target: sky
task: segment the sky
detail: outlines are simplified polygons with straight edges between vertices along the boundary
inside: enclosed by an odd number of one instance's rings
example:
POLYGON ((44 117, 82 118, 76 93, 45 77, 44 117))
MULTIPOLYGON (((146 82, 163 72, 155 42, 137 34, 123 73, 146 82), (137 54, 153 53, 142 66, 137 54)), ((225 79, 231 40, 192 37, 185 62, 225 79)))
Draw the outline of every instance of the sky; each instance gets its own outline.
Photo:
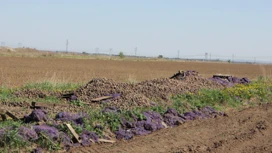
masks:
POLYGON ((155 56, 162 55, 165 57, 204 57, 207 52, 211 58, 239 58, 243 59, 272 60, 272 0, 178 0, 0 0, 0 41, 2 45, 14 47, 20 46, 31 47, 46 50, 65 50, 67 38, 69 43, 68 47, 68 51, 109 53, 111 47, 114 54, 121 51, 128 55, 134 55, 137 46, 137 55, 142 56, 155 56))

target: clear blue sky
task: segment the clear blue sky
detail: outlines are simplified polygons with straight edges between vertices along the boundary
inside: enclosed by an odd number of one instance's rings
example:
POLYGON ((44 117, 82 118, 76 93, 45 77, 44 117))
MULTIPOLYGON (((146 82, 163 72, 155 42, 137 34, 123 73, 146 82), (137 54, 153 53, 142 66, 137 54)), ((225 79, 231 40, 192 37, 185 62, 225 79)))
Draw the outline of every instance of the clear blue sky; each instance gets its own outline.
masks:
POLYGON ((122 51, 128 54, 134 54, 134 47, 138 48, 138 55, 155 56, 161 54, 168 57, 177 57, 179 49, 180 51, 180 56, 199 55, 204 56, 205 52, 210 53, 214 56, 228 56, 243 57, 272 58, 272 0, 95 0, 0 0, 0 42, 4 42, 16 46, 19 42, 24 46, 34 47, 40 49, 61 50, 65 50, 65 40, 69 39, 69 50, 81 52, 83 51, 92 52, 97 48, 102 52, 113 48, 114 52, 122 51))

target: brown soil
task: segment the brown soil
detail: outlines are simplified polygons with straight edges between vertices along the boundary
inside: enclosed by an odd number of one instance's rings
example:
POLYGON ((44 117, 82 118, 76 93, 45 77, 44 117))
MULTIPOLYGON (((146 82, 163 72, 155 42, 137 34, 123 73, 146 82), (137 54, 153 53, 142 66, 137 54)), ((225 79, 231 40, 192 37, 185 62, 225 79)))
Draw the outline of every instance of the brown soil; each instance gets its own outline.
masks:
POLYGON ((23 90, 18 90, 13 92, 13 95, 17 97, 26 98, 32 99, 35 98, 45 98, 49 96, 60 97, 62 93, 60 92, 45 91, 34 89, 21 89, 23 90))
POLYGON ((114 144, 96 144, 89 147, 73 148, 68 152, 88 153, 88 152, 111 153, 154 153, 175 153, 204 152, 227 153, 272 153, 272 104, 262 104, 264 105, 245 109, 241 111, 228 112, 229 116, 187 122, 177 127, 164 129, 158 131, 146 136, 140 136, 136 137, 132 140, 126 141, 119 141, 114 144))
POLYGON ((49 81, 56 82, 68 82, 85 83, 94 78, 109 78, 119 82, 138 82, 158 78, 165 78, 170 76, 178 70, 195 70, 205 77, 212 77, 213 74, 217 73, 228 74, 239 77, 247 77, 250 79, 254 79, 259 76, 263 75, 270 76, 272 75, 272 65, 238 64, 220 63, 198 62, 185 62, 163 61, 146 61, 138 60, 140 61, 124 60, 109 60, 87 59, 70 59, 66 58, 40 57, 35 58, 25 57, 8 57, 0 56, 0 86, 3 85, 11 87, 18 86, 31 82, 49 81))
MULTIPOLYGON (((197 92, 200 89, 206 88, 207 89, 221 89, 224 87, 217 83, 197 75, 195 76, 188 76, 183 80, 179 80, 164 78, 149 80, 134 84, 130 83, 120 83, 116 82, 111 79, 93 79, 88 83, 77 90, 75 94, 80 100, 88 103, 92 103, 92 99, 107 95, 108 94, 121 94, 117 99, 104 102, 106 105, 113 106, 117 108, 128 109, 135 107, 146 107, 152 105, 152 101, 158 102, 162 102, 167 105, 170 96, 173 95, 183 94, 188 92, 193 93, 197 92)), ((95 106, 100 103, 93 103, 95 106)))

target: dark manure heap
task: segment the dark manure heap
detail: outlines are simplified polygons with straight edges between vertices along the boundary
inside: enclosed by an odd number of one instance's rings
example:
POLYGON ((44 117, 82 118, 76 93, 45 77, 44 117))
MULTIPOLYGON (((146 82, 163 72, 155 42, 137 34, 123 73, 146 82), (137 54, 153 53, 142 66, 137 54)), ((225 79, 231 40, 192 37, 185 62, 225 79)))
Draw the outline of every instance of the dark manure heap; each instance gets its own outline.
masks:
POLYGON ((159 102, 163 102, 167 104, 169 101, 169 97, 172 95, 182 94, 190 92, 191 93, 196 93, 200 89, 204 88, 209 89, 221 89, 225 87, 222 84, 199 76, 197 72, 193 71, 185 71, 185 75, 181 73, 182 77, 177 76, 169 78, 161 78, 149 80, 134 84, 130 83, 118 83, 111 79, 101 78, 97 78, 92 80, 74 92, 74 96, 76 96, 78 100, 96 105, 98 103, 93 103, 92 100, 96 98, 106 96, 113 95, 113 99, 102 100, 101 102, 109 106, 114 106, 121 109, 128 109, 139 106, 143 107, 147 107, 152 105, 154 101, 159 102))

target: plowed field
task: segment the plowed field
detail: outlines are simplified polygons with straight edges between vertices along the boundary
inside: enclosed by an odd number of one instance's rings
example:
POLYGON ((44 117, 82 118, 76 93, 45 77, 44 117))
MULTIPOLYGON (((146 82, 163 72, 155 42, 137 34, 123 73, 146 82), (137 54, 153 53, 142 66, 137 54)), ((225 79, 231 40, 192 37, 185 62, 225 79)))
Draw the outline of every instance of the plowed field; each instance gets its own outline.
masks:
POLYGON ((6 57, 0 56, 0 86, 3 85, 10 87, 22 85, 29 82, 49 81, 54 82, 76 82, 85 83, 89 81, 93 78, 109 78, 116 81, 129 82, 136 82, 163 77, 169 77, 178 70, 195 70, 205 77, 210 77, 216 73, 230 74, 239 77, 247 77, 250 79, 254 79, 259 76, 264 75, 271 77, 272 73, 272 65, 237 64, 221 63, 195 62, 185 62, 163 61, 145 61, 141 60, 137 61, 127 60, 109 60, 87 59, 77 59, 42 57, 33 58, 29 57, 6 57))
POLYGON ((140 136, 128 141, 120 141, 115 144, 92 145, 91 147, 82 148, 73 148, 70 152, 74 152, 85 153, 89 152, 110 153, 184 153, 203 152, 226 153, 272 153, 272 104, 265 104, 261 106, 249 108, 236 112, 227 112, 228 116, 188 122, 177 127, 159 130, 146 136, 140 136))

